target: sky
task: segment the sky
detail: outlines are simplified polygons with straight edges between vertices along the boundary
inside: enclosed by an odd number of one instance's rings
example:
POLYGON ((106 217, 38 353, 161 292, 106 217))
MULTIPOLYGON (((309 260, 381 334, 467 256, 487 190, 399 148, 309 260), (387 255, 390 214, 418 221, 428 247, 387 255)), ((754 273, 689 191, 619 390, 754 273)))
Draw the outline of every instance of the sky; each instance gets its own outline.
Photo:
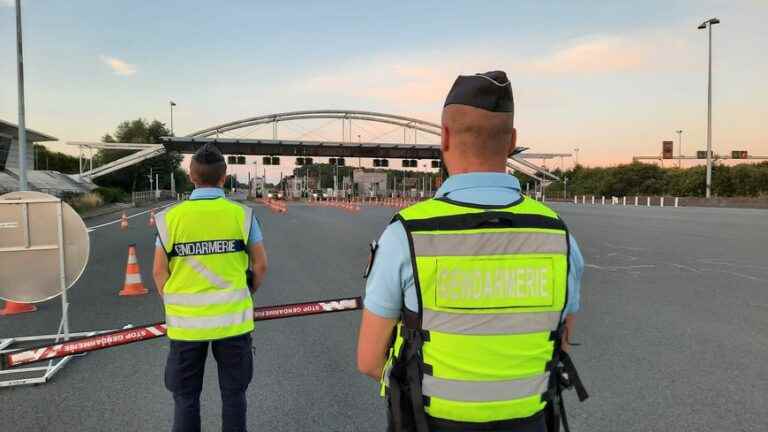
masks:
MULTIPOLYGON (((579 152, 579 162, 590 166, 629 163, 633 155, 659 155, 662 140, 676 140, 675 130, 682 129, 685 154, 706 146, 707 34, 695 27, 714 15, 723 22, 713 28, 713 148, 723 155, 737 148, 768 156, 768 82, 768 25, 768 0, 713 1, 492 1, 346 2, 158 1, 22 0, 28 127, 57 137, 61 141, 98 140, 122 121, 139 117, 169 122, 168 101, 175 100, 174 125, 176 136, 245 117, 293 110, 339 108, 407 115, 438 123, 444 98, 456 75, 499 69, 507 71, 515 94, 519 144, 538 152, 579 152)), ((0 0, 0 118, 17 123, 14 1, 0 0)))

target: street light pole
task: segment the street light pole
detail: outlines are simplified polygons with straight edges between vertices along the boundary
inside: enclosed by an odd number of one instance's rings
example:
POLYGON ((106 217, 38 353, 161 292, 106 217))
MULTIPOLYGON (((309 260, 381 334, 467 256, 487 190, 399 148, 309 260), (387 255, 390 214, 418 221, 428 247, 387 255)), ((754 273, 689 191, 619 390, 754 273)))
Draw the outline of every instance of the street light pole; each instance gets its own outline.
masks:
POLYGON ((677 167, 682 169, 683 165, 683 131, 681 130, 676 130, 677 136, 677 154, 680 158, 677 162, 677 167))
POLYGON ((568 178, 566 177, 565 176, 563 180, 564 192, 564 200, 567 200, 567 188, 568 178))
POLYGON ((575 154, 574 159, 574 167, 578 165, 578 161, 579 149, 578 147, 573 149, 575 154))
POLYGON ((170 129, 171 135, 174 135, 173 116, 173 107, 177 105, 176 104, 174 101, 169 101, 170 111, 170 129))
POLYGON ((706 183, 706 197, 707 199, 711 198, 712 161, 711 128, 711 115, 712 93, 712 25, 720 23, 720 20, 716 18, 711 18, 698 26, 698 29, 708 29, 708 79, 707 102, 707 150, 706 183))
POLYGON ((19 191, 28 191, 27 168, 26 152, 27 146, 25 119, 24 74, 23 61, 21 9, 21 5, 20 0, 16 0, 17 51, 17 74, 18 96, 18 132, 19 164, 19 191))

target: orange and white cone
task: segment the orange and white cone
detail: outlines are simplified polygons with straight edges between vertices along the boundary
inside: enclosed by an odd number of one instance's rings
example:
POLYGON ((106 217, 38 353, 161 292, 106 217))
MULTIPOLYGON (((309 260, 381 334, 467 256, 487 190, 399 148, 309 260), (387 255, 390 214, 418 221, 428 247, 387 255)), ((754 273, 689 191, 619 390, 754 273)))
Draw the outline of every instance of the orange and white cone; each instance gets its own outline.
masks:
POLYGON ((123 229, 123 230, 128 228, 128 218, 125 212, 122 213, 120 228, 123 229))
POLYGON ((135 245, 130 245, 128 251, 128 257, 126 271, 125 281, 123 289, 119 293, 120 296, 134 296, 147 294, 148 290, 144 286, 142 282, 139 266, 136 254, 136 249, 135 245))
POLYGON ((153 208, 151 209, 150 210, 149 217, 148 226, 153 227, 155 226, 155 209, 153 208))
POLYGON ((38 309, 32 304, 15 302, 11 301, 6 301, 4 308, 0 312, 0 316, 7 316, 36 311, 38 309))

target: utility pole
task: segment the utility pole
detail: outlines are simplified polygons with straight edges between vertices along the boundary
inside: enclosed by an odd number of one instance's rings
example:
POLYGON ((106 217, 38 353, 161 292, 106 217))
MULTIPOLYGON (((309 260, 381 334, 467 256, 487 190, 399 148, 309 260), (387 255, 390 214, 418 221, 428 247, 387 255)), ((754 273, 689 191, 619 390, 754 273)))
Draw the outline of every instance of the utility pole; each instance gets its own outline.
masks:
POLYGON ((683 130, 675 130, 678 135, 678 155, 680 158, 678 161, 678 167, 681 168, 682 166, 682 158, 683 154, 682 147, 682 136, 683 130))
POLYGON ((23 58, 22 23, 21 18, 21 5, 20 0, 16 0, 17 53, 17 74, 18 96, 18 137, 19 159, 19 191, 28 191, 27 164, 26 156, 27 144, 25 117, 24 77, 23 58))
POLYGON ((711 125, 712 86, 712 26, 720 23, 720 20, 716 18, 711 18, 698 26, 698 29, 708 29, 708 75, 707 106, 707 150, 706 183, 706 197, 707 199, 711 198, 712 161, 711 125))
POLYGON ((578 164, 579 148, 578 147, 574 148, 574 167, 579 165, 578 164))
POLYGON ((153 193, 154 188, 153 185, 154 179, 153 170, 151 166, 149 175, 147 175, 148 178, 150 183, 149 194, 150 198, 153 193))
POLYGON ((566 177, 565 176, 563 180, 564 192, 564 199, 567 200, 567 186, 568 178, 566 177))
POLYGON ((170 111, 170 129, 171 135, 174 135, 173 116, 173 107, 177 105, 176 104, 174 101, 169 101, 170 111))

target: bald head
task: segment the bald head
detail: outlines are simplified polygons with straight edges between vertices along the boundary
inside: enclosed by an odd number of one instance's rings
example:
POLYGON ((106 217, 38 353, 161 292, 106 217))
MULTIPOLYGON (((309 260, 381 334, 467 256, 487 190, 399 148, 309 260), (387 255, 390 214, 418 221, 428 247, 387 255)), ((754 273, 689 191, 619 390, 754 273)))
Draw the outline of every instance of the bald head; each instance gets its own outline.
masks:
POLYGON ((456 174, 468 172, 491 171, 506 172, 506 159, 514 149, 516 141, 516 131, 513 124, 513 112, 494 112, 466 105, 453 104, 445 107, 442 114, 442 148, 444 161, 450 174, 456 174))

